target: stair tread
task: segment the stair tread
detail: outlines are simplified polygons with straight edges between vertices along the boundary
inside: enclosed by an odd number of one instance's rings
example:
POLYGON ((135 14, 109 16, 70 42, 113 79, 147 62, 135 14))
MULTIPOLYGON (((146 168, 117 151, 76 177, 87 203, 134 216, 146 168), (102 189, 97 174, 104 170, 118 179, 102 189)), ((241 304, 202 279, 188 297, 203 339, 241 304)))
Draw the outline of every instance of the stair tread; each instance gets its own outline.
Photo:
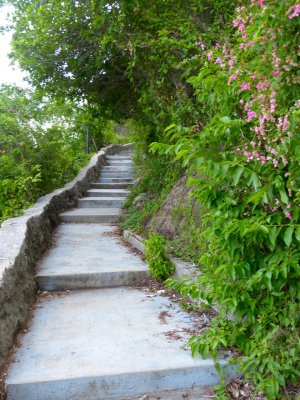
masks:
POLYGON ((115 397, 125 395, 134 395, 154 388, 173 389, 179 385, 190 388, 196 383, 200 385, 214 384, 218 382, 217 373, 214 368, 212 359, 204 360, 200 358, 193 359, 188 351, 183 348, 186 341, 189 337, 188 333, 192 323, 189 315, 168 299, 160 296, 149 296, 149 292, 130 288, 115 288, 113 289, 101 289, 72 292, 65 296, 56 296, 40 299, 30 331, 22 340, 22 347, 18 350, 13 364, 7 375, 6 382, 9 396, 21 389, 23 398, 34 400, 71 399, 75 396, 79 399, 115 397), (166 315, 166 323, 161 322, 161 315, 166 315), (172 331, 176 339, 171 339, 172 331), (31 393, 38 393, 35 397, 31 393))

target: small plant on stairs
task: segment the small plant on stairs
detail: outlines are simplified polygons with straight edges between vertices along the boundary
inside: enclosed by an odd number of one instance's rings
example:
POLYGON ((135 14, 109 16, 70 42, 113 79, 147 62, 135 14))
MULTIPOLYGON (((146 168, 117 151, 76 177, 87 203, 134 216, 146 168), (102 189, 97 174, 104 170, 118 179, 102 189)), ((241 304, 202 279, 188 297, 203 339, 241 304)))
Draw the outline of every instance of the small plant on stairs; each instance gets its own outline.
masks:
POLYGON ((170 277, 174 272, 174 267, 167 257, 165 249, 166 242, 164 238, 159 235, 152 233, 147 241, 145 241, 145 257, 147 262, 149 266, 150 272, 151 275, 158 280, 163 281, 170 277))

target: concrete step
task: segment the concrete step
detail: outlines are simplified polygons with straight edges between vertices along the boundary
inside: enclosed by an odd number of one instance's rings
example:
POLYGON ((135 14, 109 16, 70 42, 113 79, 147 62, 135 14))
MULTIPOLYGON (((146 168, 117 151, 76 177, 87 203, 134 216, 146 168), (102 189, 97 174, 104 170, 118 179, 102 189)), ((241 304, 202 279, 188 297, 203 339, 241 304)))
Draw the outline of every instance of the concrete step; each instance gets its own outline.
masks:
POLYGON ((132 182, 132 178, 111 178, 101 177, 101 175, 98 181, 100 183, 130 183, 132 182))
POLYGON ((113 399, 115 400, 211 400, 215 399, 213 389, 209 387, 197 387, 192 389, 184 389, 161 391, 149 392, 142 396, 134 397, 119 397, 113 399))
POLYGON ((131 182, 129 183, 104 183, 96 182, 91 184, 91 189, 114 189, 126 189, 134 185, 135 184, 131 182))
POLYGON ((133 162, 130 160, 120 160, 114 159, 116 160, 108 160, 107 165, 108 166, 133 166, 133 162))
POLYGON ((49 291, 82 289, 87 288, 102 288, 124 286, 137 284, 146 279, 149 275, 148 266, 139 258, 134 255, 124 246, 120 246, 120 239, 116 234, 116 228, 108 225, 92 224, 63 224, 58 227, 54 236, 53 245, 38 265, 37 280, 39 289, 49 291))
MULTIPOLYGON (((67 294, 40 298, 29 331, 19 340, 20 346, 16 351, 6 377, 7 400, 109 400, 128 397, 141 396, 146 393, 161 390, 189 389, 196 386, 213 385, 220 382, 212 359, 192 358, 190 353, 184 347, 196 322, 191 321, 191 316, 180 309, 177 304, 172 303, 169 299, 136 289, 122 288, 88 290, 71 292, 67 294)), ((220 359, 220 364, 224 365, 226 361, 220 359)))
POLYGON ((119 218, 121 212, 121 208, 116 207, 112 208, 111 207, 107 208, 80 208, 65 212, 59 215, 62 222, 69 223, 110 223, 117 222, 119 218))
POLYGON ((81 208, 93 208, 112 207, 122 207, 125 202, 126 198, 124 197, 86 197, 78 200, 78 207, 81 208))
POLYGON ((105 178, 131 178, 131 179, 135 176, 129 171, 116 172, 112 171, 101 171, 100 173, 100 177, 105 178))
POLYGON ((128 155, 124 155, 116 154, 117 155, 112 155, 106 156, 106 159, 109 160, 128 160, 132 161, 132 156, 128 155))
POLYGON ((91 189, 87 191, 86 195, 89 197, 127 197, 130 193, 130 191, 129 190, 121 189, 91 189))
POLYGON ((119 166, 107 165, 102 167, 102 171, 120 172, 127 171, 125 172, 130 172, 134 169, 133 168, 132 166, 119 166))

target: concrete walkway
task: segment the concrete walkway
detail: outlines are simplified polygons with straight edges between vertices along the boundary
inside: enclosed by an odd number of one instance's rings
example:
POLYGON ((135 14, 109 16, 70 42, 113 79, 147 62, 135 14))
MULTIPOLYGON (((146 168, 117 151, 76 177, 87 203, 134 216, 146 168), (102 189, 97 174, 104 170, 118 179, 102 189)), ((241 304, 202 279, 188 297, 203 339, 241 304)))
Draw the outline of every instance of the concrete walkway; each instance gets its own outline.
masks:
POLYGON ((205 390, 204 386, 218 384, 218 378, 212 360, 192 359, 189 351, 184 346, 195 326, 195 321, 168 298, 150 292, 147 288, 136 288, 149 276, 146 264, 124 246, 116 233, 116 224, 133 178, 131 153, 122 153, 107 157, 107 166, 103 168, 99 180, 92 185, 85 198, 79 200, 77 208, 61 215, 62 223, 58 228, 53 238, 53 245, 41 261, 37 273, 38 287, 45 293, 39 298, 30 327, 26 333, 21 337, 6 378, 7 400, 100 400, 149 398, 172 399, 204 399, 205 390))

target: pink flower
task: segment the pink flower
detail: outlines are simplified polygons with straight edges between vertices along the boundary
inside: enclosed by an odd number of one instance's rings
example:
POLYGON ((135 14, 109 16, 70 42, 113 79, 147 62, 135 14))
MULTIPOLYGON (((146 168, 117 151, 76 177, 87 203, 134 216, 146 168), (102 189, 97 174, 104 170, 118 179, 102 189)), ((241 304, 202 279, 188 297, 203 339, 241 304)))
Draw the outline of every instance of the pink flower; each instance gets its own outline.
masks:
POLYGON ((274 70, 271 72, 271 74, 272 76, 276 78, 278 78, 280 74, 280 70, 278 69, 274 70))
POLYGON ((245 25, 246 24, 243 23, 239 24, 238 29, 240 32, 244 33, 245 31, 245 25))
POLYGON ((232 74, 229 78, 228 80, 228 84, 229 86, 231 82, 237 79, 237 75, 236 74, 232 74))
POLYGON ((251 87, 249 83, 247 82, 245 82, 241 85, 240 90, 241 92, 247 90, 249 90, 251 87))
POLYGON ((274 113, 276 109, 276 99, 272 98, 270 101, 270 109, 271 113, 274 113))
POLYGON ((289 8, 287 13, 289 14, 289 19, 291 19, 299 16, 300 12, 300 4, 295 4, 295 5, 289 8))
POLYGON ((290 220, 292 220, 292 216, 290 212, 285 212, 286 219, 287 218, 290 220))
POLYGON ((254 5, 261 6, 261 7, 265 6, 265 0, 260 0, 254 1, 256 0, 251 0, 251 3, 254 5))
POLYGON ((231 59, 228 63, 230 70, 232 70, 234 66, 234 60, 231 59))
POLYGON ((203 50, 205 49, 205 45, 203 43, 199 42, 195 42, 195 45, 199 47, 203 50))
POLYGON ((248 111, 247 114, 247 120, 250 121, 255 118, 257 117, 257 116, 256 112, 252 111, 248 111))
POLYGON ((207 55, 208 62, 209 61, 211 61, 213 57, 213 53, 211 50, 207 55))

